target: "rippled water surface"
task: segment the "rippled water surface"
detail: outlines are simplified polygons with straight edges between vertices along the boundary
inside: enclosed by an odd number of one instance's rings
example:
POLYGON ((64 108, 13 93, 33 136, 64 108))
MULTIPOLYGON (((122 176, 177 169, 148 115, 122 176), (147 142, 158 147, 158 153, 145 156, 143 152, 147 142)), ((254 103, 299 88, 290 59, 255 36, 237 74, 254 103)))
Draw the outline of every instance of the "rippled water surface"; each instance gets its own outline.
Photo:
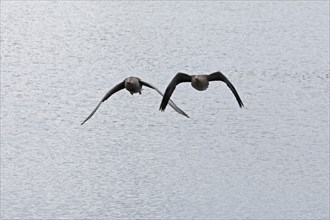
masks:
POLYGON ((263 2, 133 2, 55 1, 1 2, 1 219, 8 219, 96 219, 133 218, 190 219, 194 218, 237 219, 247 218, 274 219, 329 218, 329 2, 263 2), (207 91, 197 92, 188 83, 177 86, 172 98, 191 118, 185 118, 168 107, 164 113, 158 110, 161 98, 155 91, 145 87, 141 95, 131 95, 124 89, 106 101, 86 124, 80 125, 109 89, 133 74, 163 90, 177 72, 196 73, 209 73, 221 70, 236 87, 245 105, 241 110, 233 95, 223 82, 212 82, 207 91))

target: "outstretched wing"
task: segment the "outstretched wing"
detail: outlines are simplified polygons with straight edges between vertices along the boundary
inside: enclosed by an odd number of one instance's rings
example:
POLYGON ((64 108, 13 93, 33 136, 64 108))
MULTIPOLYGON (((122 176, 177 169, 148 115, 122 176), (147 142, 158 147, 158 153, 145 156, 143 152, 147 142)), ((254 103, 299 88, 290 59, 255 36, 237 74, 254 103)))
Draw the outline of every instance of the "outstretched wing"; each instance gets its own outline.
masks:
POLYGON ((236 98, 237 101, 240 107, 242 108, 244 105, 239 96, 235 88, 232 84, 227 78, 227 77, 222 74, 222 73, 218 71, 218 72, 213 73, 207 76, 207 79, 210 81, 222 81, 226 83, 228 87, 229 87, 236 98))
POLYGON ((102 102, 106 101, 110 96, 119 91, 120 91, 120 90, 125 88, 125 84, 124 82, 126 81, 124 81, 120 83, 107 92, 106 94, 98 104, 96 107, 91 113, 81 124, 82 125, 94 115, 94 114, 100 106, 102 102))
POLYGON ((183 82, 191 82, 191 76, 184 73, 180 73, 180 72, 176 74, 176 75, 172 80, 168 86, 163 97, 162 102, 161 100, 160 110, 163 111, 164 111, 169 101, 171 96, 175 89, 177 85, 183 82))
MULTIPOLYGON (((180 114, 181 114, 189 118, 189 116, 182 110, 178 107, 177 107, 175 103, 170 99, 169 101, 169 105, 177 112, 180 114)), ((162 92, 159 89, 152 85, 148 83, 141 80, 140 79, 140 83, 143 85, 153 89, 157 91, 162 97, 164 96, 162 92)))

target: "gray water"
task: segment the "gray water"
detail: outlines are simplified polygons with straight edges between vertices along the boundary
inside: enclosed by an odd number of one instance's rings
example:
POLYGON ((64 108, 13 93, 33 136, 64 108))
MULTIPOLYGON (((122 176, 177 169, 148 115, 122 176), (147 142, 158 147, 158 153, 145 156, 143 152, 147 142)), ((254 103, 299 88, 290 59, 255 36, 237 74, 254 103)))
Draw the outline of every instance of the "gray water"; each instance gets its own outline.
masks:
POLYGON ((167 2, 19 1, 1 1, 1 219, 113 219, 117 218, 200 219, 329 219, 329 2, 290 1, 212 2, 167 2), (188 83, 178 85, 172 97, 180 108, 189 114, 189 120, 168 107, 165 112, 158 111, 161 99, 155 90, 144 88, 141 95, 131 95, 124 89, 106 101, 86 124, 80 125, 109 89, 129 76, 137 76, 164 91, 173 76, 179 71, 189 73, 209 73, 221 70, 235 86, 245 105, 241 110, 232 93, 223 82, 212 82, 206 92, 195 91, 188 83))

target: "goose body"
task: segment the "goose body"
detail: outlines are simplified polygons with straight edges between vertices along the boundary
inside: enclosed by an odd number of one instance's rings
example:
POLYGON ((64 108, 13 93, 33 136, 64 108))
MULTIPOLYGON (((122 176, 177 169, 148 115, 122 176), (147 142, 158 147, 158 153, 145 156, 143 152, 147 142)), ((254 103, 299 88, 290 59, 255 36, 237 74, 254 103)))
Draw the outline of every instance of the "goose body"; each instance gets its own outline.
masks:
POLYGON ((236 99, 240 107, 243 107, 244 105, 239 96, 235 88, 229 80, 222 73, 218 71, 208 75, 204 74, 205 75, 190 75, 183 73, 177 73, 175 77, 172 80, 166 89, 166 90, 161 103, 160 108, 161 111, 164 111, 177 85, 184 82, 189 82, 191 83, 192 87, 199 91, 203 91, 207 89, 210 81, 222 81, 226 83, 229 88, 230 88, 236 99))
POLYGON ((128 77, 128 78, 124 80, 124 84, 125 88, 131 93, 132 96, 135 93, 140 93, 141 95, 142 85, 141 80, 139 78, 135 77, 128 77))
POLYGON ((203 91, 207 89, 209 85, 209 82, 206 76, 207 75, 192 75, 191 78, 191 83, 192 87, 196 89, 196 90, 203 91))
MULTIPOLYGON (((82 125, 94 115, 94 114, 100 106, 102 102, 106 101, 111 96, 115 93, 125 88, 127 90, 128 90, 131 95, 137 93, 141 94, 142 88, 144 86, 148 87, 155 90, 162 96, 163 96, 163 94, 159 89, 148 83, 144 81, 143 81, 137 77, 132 76, 125 79, 125 80, 118 84, 108 91, 96 107, 90 114, 81 124, 82 125)), ((189 118, 189 117, 185 112, 175 105, 175 103, 171 100, 169 100, 169 105, 177 112, 189 118)))

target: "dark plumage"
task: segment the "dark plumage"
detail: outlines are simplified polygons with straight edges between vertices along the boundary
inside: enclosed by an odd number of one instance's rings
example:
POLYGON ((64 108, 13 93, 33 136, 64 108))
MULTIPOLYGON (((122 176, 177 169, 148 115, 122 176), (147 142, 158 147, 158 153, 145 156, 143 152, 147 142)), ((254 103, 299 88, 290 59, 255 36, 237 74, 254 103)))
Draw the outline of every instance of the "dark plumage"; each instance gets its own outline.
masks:
MULTIPOLYGON (((82 125, 94 115, 94 114, 100 106, 102 102, 106 101, 110 96, 119 91, 125 88, 132 94, 137 93, 141 94, 142 86, 145 86, 151 88, 155 90, 162 96, 163 96, 163 94, 160 90, 148 83, 143 81, 140 79, 136 77, 128 77, 122 82, 118 84, 110 90, 109 90, 96 107, 91 113, 81 124, 82 125)), ((172 100, 168 100, 171 107, 177 112, 189 118, 189 117, 186 113, 176 106, 174 102, 172 100)))
POLYGON ((185 82, 191 82, 192 87, 196 89, 197 90, 202 91, 207 89, 210 81, 222 81, 226 83, 228 87, 229 87, 236 98, 237 101, 240 107, 244 106, 236 90, 230 81, 222 73, 218 71, 208 75, 190 75, 183 73, 177 73, 168 86, 166 90, 161 103, 160 108, 161 111, 164 111, 169 101, 171 96, 175 89, 178 84, 185 82))

